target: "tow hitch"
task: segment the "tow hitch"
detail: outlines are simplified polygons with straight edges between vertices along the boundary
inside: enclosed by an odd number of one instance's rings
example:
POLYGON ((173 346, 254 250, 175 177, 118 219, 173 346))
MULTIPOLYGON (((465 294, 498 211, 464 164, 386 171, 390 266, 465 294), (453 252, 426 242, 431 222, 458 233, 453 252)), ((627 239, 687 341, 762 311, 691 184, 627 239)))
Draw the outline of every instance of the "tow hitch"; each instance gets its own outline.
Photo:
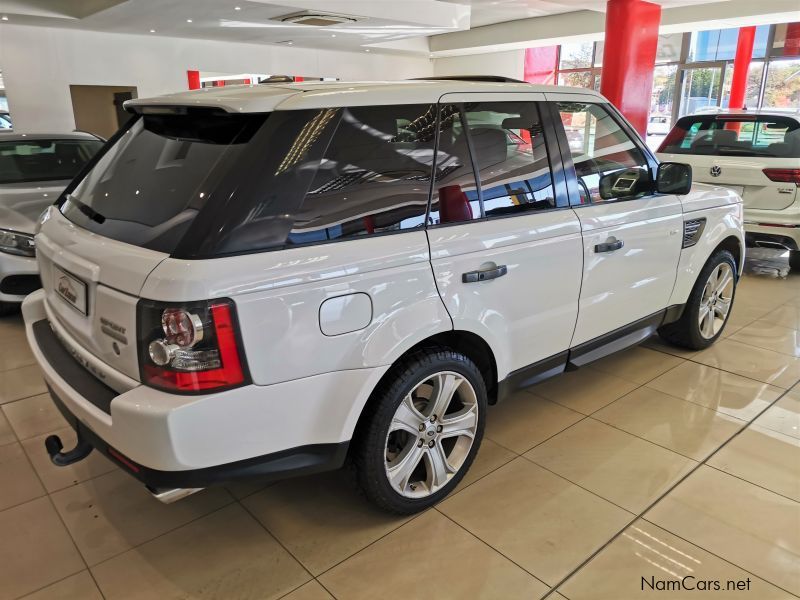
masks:
POLYGON ((76 446, 71 450, 67 452, 62 452, 63 448, 63 444, 58 435, 50 435, 45 440, 45 448, 52 462, 58 466, 67 466, 84 459, 91 453, 93 447, 78 434, 78 440, 76 446))

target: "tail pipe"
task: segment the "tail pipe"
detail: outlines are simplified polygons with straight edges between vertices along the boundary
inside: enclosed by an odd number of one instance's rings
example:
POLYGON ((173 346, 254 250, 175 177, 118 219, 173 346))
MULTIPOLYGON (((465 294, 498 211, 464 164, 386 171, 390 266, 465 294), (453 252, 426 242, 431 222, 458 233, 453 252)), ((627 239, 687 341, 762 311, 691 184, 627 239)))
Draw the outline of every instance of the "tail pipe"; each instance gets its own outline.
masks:
POLYGON ((92 452, 93 447, 78 434, 78 439, 75 447, 71 451, 63 452, 63 444, 58 435, 49 435, 45 440, 45 448, 53 464, 61 467, 70 465, 80 461, 87 457, 92 452))

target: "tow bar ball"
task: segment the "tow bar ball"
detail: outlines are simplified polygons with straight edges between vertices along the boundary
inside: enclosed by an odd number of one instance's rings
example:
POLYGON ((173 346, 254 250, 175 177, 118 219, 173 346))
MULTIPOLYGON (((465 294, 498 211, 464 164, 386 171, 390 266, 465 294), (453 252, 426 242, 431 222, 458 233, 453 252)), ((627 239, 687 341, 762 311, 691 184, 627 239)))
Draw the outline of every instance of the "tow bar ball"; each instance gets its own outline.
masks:
POLYGON ((67 466, 84 459, 90 454, 93 448, 90 444, 78 436, 78 441, 75 448, 67 452, 62 452, 63 448, 63 444, 58 435, 50 435, 45 440, 45 448, 52 462, 58 466, 67 466))

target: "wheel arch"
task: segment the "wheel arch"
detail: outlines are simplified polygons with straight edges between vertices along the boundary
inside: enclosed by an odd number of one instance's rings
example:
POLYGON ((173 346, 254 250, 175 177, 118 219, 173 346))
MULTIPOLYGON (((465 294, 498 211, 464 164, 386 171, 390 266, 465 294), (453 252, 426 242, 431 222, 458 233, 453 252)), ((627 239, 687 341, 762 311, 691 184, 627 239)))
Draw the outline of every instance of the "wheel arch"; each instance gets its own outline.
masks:
POLYGON ((719 243, 709 255, 710 256, 719 250, 728 250, 733 255, 735 262, 738 275, 741 275, 743 267, 745 255, 745 247, 739 238, 733 235, 729 235, 719 243))

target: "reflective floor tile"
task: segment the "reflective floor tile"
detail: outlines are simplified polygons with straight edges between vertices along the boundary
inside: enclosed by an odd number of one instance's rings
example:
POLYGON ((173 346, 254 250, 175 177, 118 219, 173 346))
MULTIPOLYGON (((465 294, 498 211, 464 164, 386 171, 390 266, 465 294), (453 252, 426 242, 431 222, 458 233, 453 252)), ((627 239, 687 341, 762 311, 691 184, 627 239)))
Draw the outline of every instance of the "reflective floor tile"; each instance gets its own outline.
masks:
POLYGON ((766 349, 796 357, 800 355, 800 331, 793 328, 789 328, 766 321, 759 320, 741 329, 731 336, 731 339, 748 345, 766 349))
POLYGON ((594 414, 594 418, 695 460, 702 460, 724 443, 745 425, 745 422, 709 409, 694 403, 682 400, 647 387, 642 387, 594 414))
MULTIPOLYGON (((429 510, 321 576, 320 581, 336 598, 350 600, 374 600, 380 598, 407 597, 434 598, 441 600, 485 599, 524 600, 539 598, 549 589, 544 584, 435 510, 429 510)), ((474 485, 461 494, 468 493, 474 485)))
POLYGON ((0 445, 2 445, 14 442, 17 440, 13 430, 1 409, 0 411, 0 445))
POLYGON ((53 432, 68 425, 48 394, 42 394, 8 403, 2 406, 2 410, 18 437, 22 440, 32 437, 53 432))
POLYGON ((800 440, 777 432, 754 425, 750 426, 734 438, 709 459, 708 464, 735 476, 800 502, 800 440))
POLYGON ((794 329, 800 329, 800 305, 796 304, 786 304, 773 310, 769 311, 760 317, 761 320, 794 329))
POLYGON ((3 335, 0 335, 0 371, 5 371, 35 364, 36 360, 29 347, 23 328, 19 331, 3 335))
POLYGON ((800 390, 794 388, 756 419, 755 423, 762 427, 768 428, 793 437, 800 440, 800 390))
POLYGON ((103 597, 88 570, 85 570, 77 574, 50 585, 32 594, 26 596, 20 600, 103 600, 103 597))
POLYGON ((495 405, 489 407, 486 422, 485 437, 519 454, 524 452, 573 424, 583 418, 583 415, 525 391, 521 391, 495 405))
POLYGON ((85 565, 62 523, 48 498, 43 497, 0 512, 0 583, 0 600, 9 600, 40 589, 84 569, 85 565))
POLYGON ((278 599, 311 579, 301 565, 238 504, 233 504, 188 524, 92 568, 92 572, 106 600, 166 600, 196 598, 212 598, 229 600, 250 599, 278 599))
POLYGON ((40 394, 46 393, 47 389, 38 366, 33 365, 0 372, 0 404, 40 394))
POLYGON ((525 457, 592 492, 632 512, 639 512, 648 506, 678 480, 692 469, 697 463, 678 454, 592 419, 585 419, 528 452, 525 457))
POLYGON ((553 585, 566 575, 632 518, 630 513, 523 458, 518 458, 487 476, 458 494, 445 500, 438 506, 439 510, 475 535, 546 583, 553 585))
POLYGON ((776 352, 752 346, 730 339, 719 340, 710 347, 694 355, 692 360, 703 364, 787 389, 800 380, 800 359, 776 352))
POLYGON ((244 499, 242 503, 313 575, 317 575, 337 564, 404 523, 407 518, 389 514, 369 504, 364 497, 357 493, 350 478, 345 473, 336 472, 284 481, 244 499))
MULTIPOLYGON (((22 445, 37 474, 44 484, 49 493, 87 480, 114 470, 118 470, 117 466, 96 450, 83 460, 68 466, 57 466, 53 464, 45 449, 44 440, 50 433, 24 440, 22 445)), ((59 435, 66 448, 73 448, 77 440, 74 430, 70 426, 51 432, 59 435)))
POLYGON ((681 364, 681 359, 642 346, 638 346, 617 353, 592 363, 587 367, 600 371, 612 374, 624 379, 643 384, 681 364))
POLYGON ((0 510, 25 502, 44 495, 45 491, 20 444, 16 442, 0 446, 0 510))
POLYGON ((460 490, 514 459, 517 455, 504 447, 488 439, 484 438, 481 443, 479 451, 472 465, 459 484, 455 489, 453 494, 460 490))
POLYGON ((335 600, 316 580, 312 580, 298 588, 298 589, 283 597, 282 600, 335 600))
POLYGON ((788 600, 786 592, 652 524, 640 519, 629 527, 586 565, 559 588, 571 600, 590 600, 655 599, 663 597, 685 600, 707 597, 723 600, 735 600, 751 598, 755 600, 788 600), (719 581, 720 591, 715 591, 713 583, 708 587, 705 581, 719 581), (746 590, 737 590, 737 586, 746 586, 746 590), (733 589, 728 590, 729 580, 733 589))
POLYGON ((800 594, 800 504, 794 501, 707 466, 702 466, 644 515, 645 519, 791 593, 800 594))
POLYGON ((592 413, 636 388, 638 384, 604 372, 586 368, 582 368, 550 379, 540 384, 530 388, 530 392, 581 413, 587 415, 592 413))
POLYGON ((51 494, 53 501, 87 563, 91 566, 217 509, 234 500, 223 488, 212 488, 193 495, 172 504, 163 504, 151 496, 142 484, 127 474, 118 469, 109 473, 51 494))
POLYGON ((648 383, 646 387, 658 390, 667 394, 746 421, 750 420, 784 393, 783 389, 731 373, 693 362, 688 361, 648 383))

